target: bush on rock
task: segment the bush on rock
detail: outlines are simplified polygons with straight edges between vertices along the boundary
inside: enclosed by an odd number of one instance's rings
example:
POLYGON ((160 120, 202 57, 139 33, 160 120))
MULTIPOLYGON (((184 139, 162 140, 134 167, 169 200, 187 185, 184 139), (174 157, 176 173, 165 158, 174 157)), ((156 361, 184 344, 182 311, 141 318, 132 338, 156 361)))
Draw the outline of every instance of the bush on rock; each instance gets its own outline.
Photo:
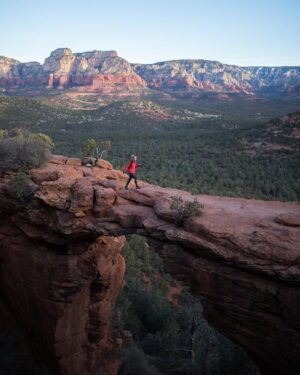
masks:
POLYGON ((34 134, 27 134, 21 133, 13 137, 5 136, 0 138, 0 173, 8 171, 27 171, 33 168, 39 167, 46 163, 51 154, 51 150, 54 145, 50 137, 42 133, 34 134))

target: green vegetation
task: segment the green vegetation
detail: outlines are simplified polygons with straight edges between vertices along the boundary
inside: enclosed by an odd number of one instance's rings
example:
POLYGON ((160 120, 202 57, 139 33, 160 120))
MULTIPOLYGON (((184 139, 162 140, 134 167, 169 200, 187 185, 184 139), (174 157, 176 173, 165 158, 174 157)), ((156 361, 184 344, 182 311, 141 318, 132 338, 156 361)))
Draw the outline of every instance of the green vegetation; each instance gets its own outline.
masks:
POLYGON ((93 156, 95 152, 97 147, 97 143, 96 143, 95 139, 88 139, 85 144, 84 147, 84 156, 89 157, 93 157, 93 156))
POLYGON ((54 144, 52 140, 48 135, 41 133, 34 133, 28 135, 29 140, 33 141, 37 141, 43 144, 47 149, 52 150, 54 146, 54 144))
POLYGON ((111 148, 111 141, 109 140, 104 140, 99 142, 100 148, 97 144, 96 140, 92 138, 93 139, 87 139, 87 140, 84 146, 84 156, 87 157, 95 157, 101 159, 104 153, 108 154, 108 152, 111 148))
POLYGON ((172 196, 171 198, 171 202, 170 207, 174 212, 175 210, 175 222, 179 225, 181 225, 184 219, 191 217, 199 216, 202 214, 202 210, 204 206, 204 205, 200 203, 195 199, 193 201, 187 200, 189 201, 185 201, 179 196, 172 196))
POLYGON ((295 129, 299 131, 300 124, 269 123, 267 119, 278 117, 299 108, 299 99, 268 101, 252 101, 239 98, 222 101, 201 99, 176 101, 161 99, 159 106, 168 108, 168 112, 174 115, 173 119, 158 120, 145 117, 139 112, 132 110, 135 106, 129 101, 106 103, 95 110, 72 110, 62 108, 57 102, 27 98, 2 96, 0 100, 0 127, 11 133, 20 128, 35 132, 46 132, 55 142, 54 153, 83 157, 83 147, 87 139, 104 140, 111 140, 109 159, 115 167, 122 168, 131 153, 137 154, 142 165, 138 172, 141 178, 151 183, 188 190, 195 193, 235 196, 250 198, 286 200, 300 200, 300 140, 294 135, 295 129), (209 113, 221 115, 217 118, 191 118, 185 114, 187 110, 194 113, 209 113))
POLYGON ((50 137, 41 133, 34 134, 21 131, 17 131, 17 135, 11 137, 7 136, 0 137, 0 173, 10 170, 15 171, 28 171, 29 169, 38 167, 44 164, 48 159, 50 155, 50 151, 54 145, 50 137))
POLYGON ((102 148, 101 153, 98 147, 97 150, 97 157, 99 156, 100 160, 104 154, 108 155, 108 152, 111 148, 111 141, 109 140, 105 140, 100 142, 102 148))
POLYGON ((11 184, 16 195, 18 199, 19 199, 23 202, 26 202, 27 200, 35 190, 35 186, 32 183, 32 181, 29 175, 23 172, 19 172, 11 179, 11 184))
POLYGON ((170 275, 162 273, 162 260, 154 251, 150 250, 144 238, 137 236, 132 236, 128 241, 122 253, 126 260, 126 286, 118 301, 116 315, 122 328, 130 331, 133 336, 132 343, 123 351, 123 365, 118 375, 155 374, 189 375, 194 374, 253 375, 258 373, 255 367, 244 352, 211 328, 203 317, 202 308, 200 302, 192 297, 187 290, 183 289, 174 307, 166 297, 170 287, 177 285, 170 275))

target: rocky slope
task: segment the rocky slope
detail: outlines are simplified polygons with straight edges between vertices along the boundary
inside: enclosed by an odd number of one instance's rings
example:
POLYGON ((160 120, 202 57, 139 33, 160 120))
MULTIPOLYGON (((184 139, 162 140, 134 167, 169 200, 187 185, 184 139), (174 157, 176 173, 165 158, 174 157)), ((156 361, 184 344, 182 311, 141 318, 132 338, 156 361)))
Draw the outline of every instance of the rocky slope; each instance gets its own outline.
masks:
POLYGON ((16 196, 11 184, 12 174, 2 176, 0 188, 0 268, 0 294, 23 330, 37 359, 60 374, 116 374, 118 366, 118 355, 124 340, 122 333, 112 324, 112 306, 123 285, 124 261, 120 254, 124 241, 123 234, 136 233, 150 237, 163 257, 166 269, 177 278, 186 282, 194 294, 201 296, 208 320, 227 336, 245 348, 265 374, 299 374, 300 332, 300 269, 299 264, 300 248, 300 207, 298 203, 270 202, 200 195, 192 197, 188 192, 162 188, 144 183, 140 190, 124 190, 125 177, 120 171, 112 170, 109 163, 101 161, 100 167, 90 168, 80 166, 80 160, 55 155, 46 167, 30 171, 35 188, 35 194, 22 203, 16 196), (204 204, 203 216, 186 219, 181 228, 175 225, 174 211, 170 209, 170 196, 181 196, 183 200, 196 199, 204 204))
POLYGON ((0 57, 0 87, 11 92, 21 88, 29 90, 33 88, 56 89, 76 88, 78 92, 98 92, 104 95, 143 95, 147 93, 146 89, 167 90, 181 89, 186 90, 195 90, 199 92, 238 93, 249 95, 299 96, 300 78, 300 67, 242 67, 224 64, 215 61, 201 60, 185 60, 169 61, 152 64, 131 64, 117 55, 116 51, 95 51, 80 53, 74 53, 68 48, 59 48, 51 53, 42 65, 36 62, 23 63, 7 57, 0 57))

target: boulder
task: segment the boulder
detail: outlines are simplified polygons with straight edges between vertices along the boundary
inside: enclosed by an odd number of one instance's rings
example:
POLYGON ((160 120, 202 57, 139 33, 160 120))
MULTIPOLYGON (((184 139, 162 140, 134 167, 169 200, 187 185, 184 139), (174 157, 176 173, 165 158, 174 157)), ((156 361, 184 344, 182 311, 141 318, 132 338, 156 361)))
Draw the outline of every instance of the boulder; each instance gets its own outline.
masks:
POLYGON ((69 209, 70 205, 71 197, 71 189, 74 183, 74 180, 67 177, 62 177, 55 181, 45 181, 41 183, 40 188, 35 194, 35 196, 49 206, 57 208, 63 210, 69 209))
POLYGON ((95 198, 95 203, 93 209, 94 213, 98 216, 105 216, 110 208, 112 207, 115 201, 116 197, 116 192, 111 188, 105 188, 101 186, 94 186, 95 198))
POLYGON ((92 157, 84 157, 82 160, 81 164, 84 166, 95 166, 96 164, 96 158, 92 157))
POLYGON ((275 218, 275 222, 276 222, 282 225, 289 226, 300 227, 300 213, 299 211, 299 215, 283 214, 282 214, 275 218))
POLYGON ((51 166, 51 165, 44 168, 36 169, 31 170, 30 173, 32 179, 35 183, 40 184, 45 181, 56 181, 58 178, 63 177, 64 173, 60 170, 58 166, 55 165, 51 166))
POLYGON ((111 170, 112 170, 112 164, 109 162, 103 159, 101 159, 97 161, 97 166, 100 168, 111 170))
MULTIPOLYGON (((76 181, 72 186, 71 205, 69 211, 77 214, 76 216, 79 217, 78 214, 79 212, 84 212, 92 209, 93 207, 94 192, 92 184, 90 180, 85 178, 83 178, 76 180, 76 181)), ((81 216, 82 218, 82 214, 80 214, 81 216)))

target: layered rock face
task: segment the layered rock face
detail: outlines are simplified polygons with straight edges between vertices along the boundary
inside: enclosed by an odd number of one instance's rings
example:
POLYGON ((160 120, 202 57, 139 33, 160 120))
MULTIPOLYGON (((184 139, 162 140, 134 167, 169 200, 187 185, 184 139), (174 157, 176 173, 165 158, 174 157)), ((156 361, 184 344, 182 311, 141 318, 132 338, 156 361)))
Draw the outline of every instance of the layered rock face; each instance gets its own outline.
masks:
POLYGON ((69 48, 60 48, 52 52, 42 65, 36 62, 23 64, 16 60, 0 57, 0 86, 11 88, 29 88, 32 86, 50 89, 55 89, 62 90, 66 88, 80 86, 89 91, 97 91, 103 94, 117 93, 123 90, 130 92, 135 89, 139 89, 146 86, 146 82, 136 74, 130 64, 124 59, 118 56, 115 51, 96 51, 73 54, 69 48))
MULTIPOLYGON (((1 247, 1 263, 1 291, 4 296, 4 300, 19 326, 23 331, 36 366, 47 367, 53 374, 96 374, 103 373, 111 375, 116 374, 120 363, 119 357, 122 344, 122 334, 111 323, 112 311, 116 298, 123 286, 123 279, 125 267, 124 260, 119 254, 125 241, 124 237, 98 237, 91 245, 88 240, 81 239, 77 241, 61 244, 47 244, 30 238, 6 222, 0 229, 1 247)), ((25 373, 31 374, 30 369, 25 373)))
POLYGON ((194 88, 206 91, 217 92, 226 92, 241 93, 249 95, 263 95, 267 94, 296 95, 297 91, 296 87, 299 85, 300 77, 300 67, 241 67, 233 65, 228 65, 213 61, 201 60, 179 60, 175 61, 170 61, 153 64, 135 64, 135 71, 148 83, 149 87, 160 88, 194 88))
POLYGON ((211 92, 240 93, 248 95, 258 95, 299 96, 300 76, 300 67, 242 67, 224 64, 215 61, 201 60, 183 60, 169 61, 152 64, 131 64, 117 55, 116 51, 95 51, 79 53, 74 53, 68 48, 59 48, 51 53, 42 65, 36 62, 22 63, 16 60, 0 56, 0 87, 7 89, 27 88, 36 87, 62 90, 70 87, 80 92, 97 92, 103 95, 143 95, 147 92, 146 88, 160 90, 188 90, 192 89, 201 92, 211 92))
POLYGON ((35 354, 48 366, 52 365, 59 374, 94 374, 98 373, 113 374, 117 372, 118 362, 117 355, 122 345, 122 335, 111 323, 112 306, 123 285, 124 264, 120 252, 124 242, 124 234, 137 233, 153 239, 157 250, 163 257, 166 269, 177 278, 186 282, 195 295, 201 296, 207 319, 222 332, 247 350, 264 374, 298 374, 300 370, 299 360, 300 346, 300 269, 299 264, 300 248, 300 207, 298 203, 271 202, 200 195, 192 196, 187 192, 142 183, 141 190, 124 190, 126 177, 119 171, 111 169, 109 163, 99 163, 100 167, 80 167, 80 160, 55 155, 46 167, 30 171, 37 191, 23 204, 16 197, 10 183, 12 175, 3 176, 1 180, 0 201, 1 212, 0 291, 2 297, 25 332, 35 354), (177 214, 170 208, 171 196, 180 196, 185 201, 196 199, 204 204, 203 215, 185 220, 179 228, 175 223, 177 214))

